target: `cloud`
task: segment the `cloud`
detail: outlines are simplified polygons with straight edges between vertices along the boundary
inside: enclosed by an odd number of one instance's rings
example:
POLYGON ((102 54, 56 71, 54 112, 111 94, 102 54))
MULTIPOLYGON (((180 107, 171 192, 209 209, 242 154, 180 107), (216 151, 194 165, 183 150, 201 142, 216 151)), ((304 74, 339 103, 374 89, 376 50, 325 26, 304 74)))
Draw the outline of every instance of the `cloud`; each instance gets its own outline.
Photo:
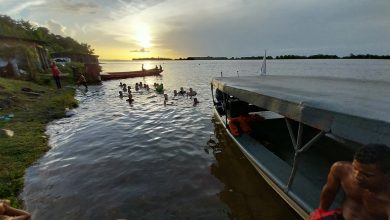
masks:
POLYGON ((29 2, 21 3, 15 7, 8 11, 7 12, 8 14, 12 15, 20 13, 22 11, 31 7, 37 6, 45 4, 45 1, 41 0, 37 1, 33 1, 29 2))
POLYGON ((50 21, 47 21, 47 26, 49 30, 55 34, 64 36, 68 35, 66 33, 66 27, 52 20, 48 20, 50 21))
POLYGON ((128 52, 130 47, 132 53, 146 53, 144 48, 151 48, 153 54, 159 51, 168 51, 190 56, 242 56, 261 55, 266 48, 270 55, 279 55, 285 53, 295 53, 305 55, 317 53, 327 53, 339 55, 364 52, 388 54, 390 47, 388 40, 390 36, 390 15, 388 11, 390 0, 377 0, 373 1, 361 0, 330 0, 326 1, 296 0, 277 1, 273 0, 199 0, 193 1, 171 0, 50 0, 43 4, 44 0, 21 0, 16 5, 14 0, 0 0, 0 13, 5 14, 15 13, 14 19, 24 19, 50 26, 50 30, 58 34, 67 34, 72 36, 77 40, 105 48, 113 48, 128 52), (140 44, 137 36, 147 27, 148 33, 143 40, 150 40, 151 47, 140 44))
POLYGON ((84 1, 80 2, 74 2, 66 0, 60 0, 60 6, 62 10, 72 13, 80 13, 95 14, 99 12, 100 8, 101 7, 97 4, 93 2, 88 2, 84 1))
POLYGON ((147 53, 151 51, 149 51, 144 48, 140 48, 139 50, 133 50, 129 52, 136 53, 147 53))
POLYGON ((374 3, 366 1, 346 1, 342 2, 334 0, 317 2, 318 1, 265 1, 232 1, 224 6, 217 1, 213 1, 211 5, 201 4, 197 7, 187 7, 180 10, 173 11, 179 7, 168 7, 171 13, 165 17, 158 19, 160 23, 164 23, 172 28, 160 34, 160 44, 167 48, 174 48, 185 54, 208 55, 219 56, 223 55, 230 56, 260 55, 267 47, 272 55, 278 55, 285 52, 302 54, 315 53, 348 54, 352 48, 360 49, 371 48, 373 53, 382 53, 376 49, 380 44, 387 45, 387 52, 390 46, 384 38, 390 37, 390 14, 383 10, 390 7, 390 1, 381 0, 374 3))

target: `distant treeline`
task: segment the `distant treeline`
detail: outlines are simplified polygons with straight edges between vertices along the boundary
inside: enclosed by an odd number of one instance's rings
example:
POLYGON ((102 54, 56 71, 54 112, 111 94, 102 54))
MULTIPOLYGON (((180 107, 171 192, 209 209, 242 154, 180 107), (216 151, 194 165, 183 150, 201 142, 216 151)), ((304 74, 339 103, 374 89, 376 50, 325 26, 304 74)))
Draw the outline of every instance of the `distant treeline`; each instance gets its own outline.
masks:
POLYGON ((318 54, 316 55, 307 56, 293 55, 286 55, 276 56, 275 59, 390 59, 390 55, 384 55, 360 54, 356 55, 352 54, 348 55, 350 56, 340 57, 336 55, 330 55, 318 54))
MULTIPOLYGON (((225 57, 214 57, 208 56, 206 57, 190 57, 184 58, 185 61, 186 60, 226 60, 229 58, 225 57)), ((183 59, 182 57, 181 59, 180 57, 179 60, 183 59)))
POLYGON ((0 36, 8 37, 12 37, 31 40, 41 41, 49 51, 49 53, 60 52, 68 52, 86 54, 93 54, 94 52, 90 45, 84 43, 80 43, 70 37, 63 37, 59 35, 52 34, 47 28, 43 27, 38 27, 34 25, 27 21, 21 20, 17 21, 8 16, 4 15, 0 15, 0 36))
MULTIPOLYGON (((386 55, 358 54, 359 55, 350 54, 349 56, 341 57, 334 55, 319 54, 315 55, 306 56, 298 55, 282 55, 274 57, 270 56, 266 56, 268 60, 275 59, 390 59, 390 55, 386 55)), ((214 57, 209 56, 205 57, 195 57, 179 58, 175 60, 262 60, 263 56, 238 57, 230 57, 232 58, 224 57, 214 57)))
POLYGON ((157 58, 151 57, 153 58, 134 58, 131 60, 173 60, 170 58, 157 58))
POLYGON ((390 55, 379 55, 365 54, 367 55, 360 54, 358 55, 350 54, 350 56, 344 57, 342 58, 349 59, 390 59, 390 55))
POLYGON ((336 55, 330 55, 319 54, 315 55, 308 56, 292 55, 286 55, 276 56, 275 59, 338 59, 340 58, 336 55))

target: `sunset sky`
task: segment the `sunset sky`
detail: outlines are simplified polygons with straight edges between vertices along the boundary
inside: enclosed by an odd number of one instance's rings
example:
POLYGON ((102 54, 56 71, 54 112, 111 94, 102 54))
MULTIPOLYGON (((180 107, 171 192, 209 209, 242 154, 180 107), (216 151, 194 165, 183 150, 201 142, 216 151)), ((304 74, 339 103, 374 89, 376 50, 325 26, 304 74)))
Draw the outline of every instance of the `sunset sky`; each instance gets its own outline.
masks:
POLYGON ((36 0, 32 1, 20 0, 0 0, 0 14, 5 14, 16 20, 23 19, 37 25, 49 28, 51 32, 65 36, 70 36, 80 42, 91 44, 100 59, 128 59, 140 57, 167 57, 174 58, 192 56, 222 56, 233 57, 262 55, 266 48, 269 55, 296 54, 300 55, 325 54, 347 55, 352 54, 390 54, 390 0, 244 0, 137 0, 36 0))

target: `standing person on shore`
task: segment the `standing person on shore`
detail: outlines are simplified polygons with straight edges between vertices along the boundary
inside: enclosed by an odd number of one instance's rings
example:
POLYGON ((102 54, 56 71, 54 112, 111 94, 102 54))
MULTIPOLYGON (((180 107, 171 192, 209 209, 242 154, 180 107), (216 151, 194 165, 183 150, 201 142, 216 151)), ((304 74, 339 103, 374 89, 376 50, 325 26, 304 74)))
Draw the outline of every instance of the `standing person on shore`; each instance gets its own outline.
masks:
POLYGON ((83 74, 80 74, 80 76, 77 83, 79 85, 77 86, 84 85, 85 86, 85 90, 88 90, 87 82, 83 74))
POLYGON ((60 77, 60 73, 61 73, 57 66, 55 62, 52 62, 51 66, 51 70, 52 74, 57 86, 57 89, 60 89, 61 87, 60 77))

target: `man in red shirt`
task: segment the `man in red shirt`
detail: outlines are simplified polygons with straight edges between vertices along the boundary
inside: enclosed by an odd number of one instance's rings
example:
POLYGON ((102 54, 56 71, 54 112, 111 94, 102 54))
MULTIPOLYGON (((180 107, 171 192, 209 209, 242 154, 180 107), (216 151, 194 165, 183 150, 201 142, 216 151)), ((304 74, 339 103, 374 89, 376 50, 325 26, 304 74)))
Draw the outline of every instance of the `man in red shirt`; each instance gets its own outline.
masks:
POLYGON ((54 61, 51 65, 51 71, 54 79, 56 83, 58 89, 62 88, 61 87, 60 78, 60 73, 61 73, 57 66, 55 62, 54 61))

